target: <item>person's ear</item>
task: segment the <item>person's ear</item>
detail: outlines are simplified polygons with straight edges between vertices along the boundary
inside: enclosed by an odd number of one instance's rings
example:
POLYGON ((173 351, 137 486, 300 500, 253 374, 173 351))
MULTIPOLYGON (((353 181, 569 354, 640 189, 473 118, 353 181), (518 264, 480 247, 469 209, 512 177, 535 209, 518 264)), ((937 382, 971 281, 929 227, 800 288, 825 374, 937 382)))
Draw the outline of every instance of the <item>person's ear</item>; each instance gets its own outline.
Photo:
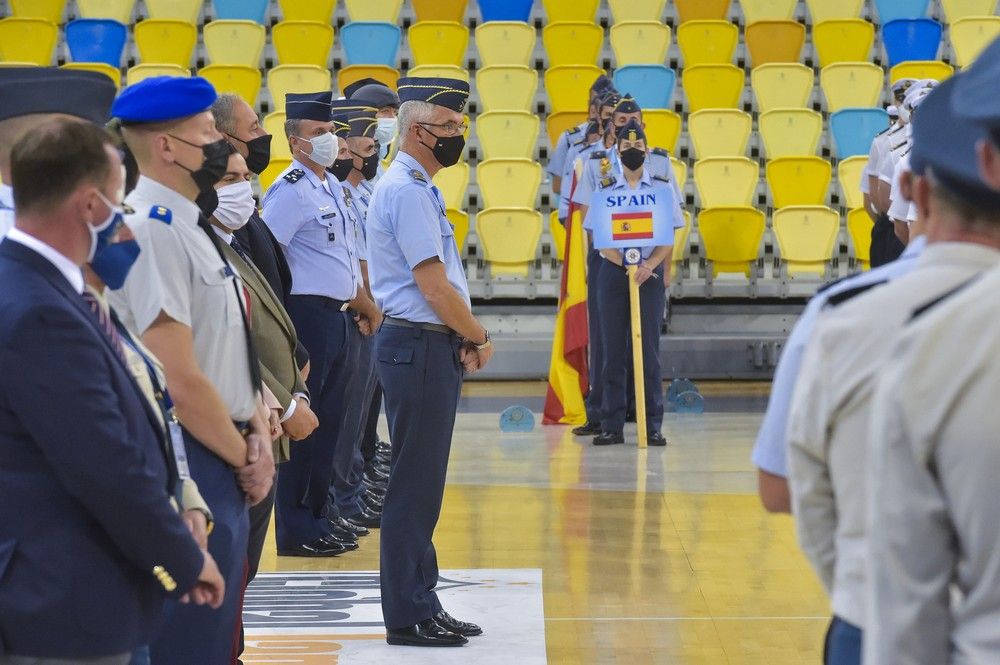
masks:
POLYGON ((980 176, 987 185, 996 190, 1000 190, 1000 150, 990 139, 983 139, 977 145, 977 153, 980 176))
POLYGON ((916 204, 918 213, 919 219, 926 224, 931 220, 933 214, 931 201, 932 199, 932 188, 929 179, 925 177, 915 177, 911 179, 911 201, 916 204))
POLYGON ((913 200, 913 194, 914 174, 908 170, 903 170, 900 175, 900 192, 905 200, 912 202, 913 200))

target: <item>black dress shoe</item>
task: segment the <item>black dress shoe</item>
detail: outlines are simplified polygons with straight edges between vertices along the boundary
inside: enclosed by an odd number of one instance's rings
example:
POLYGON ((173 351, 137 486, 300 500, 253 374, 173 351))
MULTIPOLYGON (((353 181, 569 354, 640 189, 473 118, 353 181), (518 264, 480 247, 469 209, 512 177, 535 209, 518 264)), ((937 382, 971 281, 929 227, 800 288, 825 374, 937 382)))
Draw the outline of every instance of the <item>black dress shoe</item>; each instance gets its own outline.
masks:
POLYGON ((388 481, 389 475, 380 465, 370 465, 364 472, 365 478, 373 482, 384 483, 388 481))
POLYGON ((654 431, 647 434, 647 445, 652 446, 667 446, 667 441, 663 434, 658 431, 654 431))
POLYGON ((474 624, 457 620, 443 610, 434 615, 434 619, 440 626, 453 633, 466 637, 470 637, 482 635, 483 631, 480 627, 474 624))
POLYGON ((593 445, 597 446, 601 446, 619 444, 624 444, 624 437, 622 432, 613 433, 611 432, 602 432, 602 433, 593 438, 593 445))
POLYGON ((327 521, 332 525, 351 532, 358 537, 362 537, 369 534, 369 530, 365 527, 353 524, 349 522, 343 517, 339 517, 327 521))
POLYGON ((432 647, 457 647, 467 644, 468 640, 462 636, 451 632, 442 627, 433 619, 428 619, 406 628, 386 631, 386 642, 390 645, 432 647))
POLYGON ((363 503, 374 512, 381 512, 384 501, 384 497, 378 496, 371 492, 367 491, 362 494, 361 498, 363 503))
POLYGON ((600 424, 595 422, 588 421, 583 425, 579 426, 572 429, 572 434, 576 436, 592 436, 600 434, 601 432, 600 424))
POLYGON ((330 535, 337 540, 352 543, 357 543, 359 536, 352 531, 337 524, 337 523, 328 520, 327 527, 330 531, 330 535))
POLYGON ((343 553, 347 550, 343 545, 335 544, 321 539, 312 543, 298 545, 288 548, 278 548, 278 556, 311 557, 332 557, 343 553))
POLYGON ((351 524, 364 527, 369 529, 374 528, 380 528, 381 513, 377 513, 365 508, 362 512, 345 519, 351 524))
POLYGON ((384 500, 384 497, 387 493, 388 488, 386 484, 378 483, 371 483, 365 482, 365 489, 373 494, 381 500, 384 500))
POLYGON ((343 547, 345 552, 357 550, 359 546, 356 539, 350 540, 345 540, 331 534, 324 537, 321 541, 332 547, 338 546, 343 547))

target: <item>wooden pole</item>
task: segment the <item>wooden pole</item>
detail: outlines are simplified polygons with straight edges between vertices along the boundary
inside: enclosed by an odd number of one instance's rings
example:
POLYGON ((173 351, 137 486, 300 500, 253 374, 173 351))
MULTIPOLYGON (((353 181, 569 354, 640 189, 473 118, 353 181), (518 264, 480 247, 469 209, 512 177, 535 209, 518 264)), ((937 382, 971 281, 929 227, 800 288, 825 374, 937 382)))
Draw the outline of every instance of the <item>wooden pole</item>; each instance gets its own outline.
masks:
POLYGON ((627 272, 629 287, 632 348, 636 414, 636 419, 638 434, 637 442, 640 449, 645 449, 647 445, 647 436, 648 432, 646 423, 647 417, 644 390, 644 374, 642 348, 642 335, 640 309, 639 286, 635 279, 637 265, 628 265, 627 272))

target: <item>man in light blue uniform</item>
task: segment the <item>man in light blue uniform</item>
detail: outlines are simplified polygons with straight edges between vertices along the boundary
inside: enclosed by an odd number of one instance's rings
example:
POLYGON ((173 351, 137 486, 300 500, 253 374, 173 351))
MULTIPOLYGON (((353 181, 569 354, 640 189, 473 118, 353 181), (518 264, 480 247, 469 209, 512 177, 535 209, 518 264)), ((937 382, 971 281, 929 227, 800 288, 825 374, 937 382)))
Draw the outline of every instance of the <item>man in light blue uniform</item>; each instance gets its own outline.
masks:
POLYGON ((377 371, 382 385, 392 444, 391 472, 382 521, 381 544, 381 599, 388 644, 418 646, 457 646, 483 631, 477 626, 456 620, 444 611, 434 589, 438 580, 437 556, 431 539, 441 510, 449 452, 464 370, 471 373, 485 366, 494 353, 488 333, 472 314, 465 274, 440 192, 431 182, 438 170, 458 163, 465 145, 463 114, 470 84, 459 80, 415 77, 399 79, 398 155, 375 187, 366 223, 371 286, 386 319, 374 341, 377 371))

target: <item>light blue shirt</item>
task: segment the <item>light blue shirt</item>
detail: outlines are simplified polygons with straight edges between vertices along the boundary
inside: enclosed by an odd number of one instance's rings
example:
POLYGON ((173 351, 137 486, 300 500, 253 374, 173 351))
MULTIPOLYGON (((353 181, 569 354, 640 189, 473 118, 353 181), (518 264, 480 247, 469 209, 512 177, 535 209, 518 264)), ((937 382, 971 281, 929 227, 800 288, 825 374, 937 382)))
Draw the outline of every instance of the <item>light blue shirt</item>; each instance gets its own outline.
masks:
POLYGON ((587 121, 574 128, 564 131, 558 138, 555 146, 546 167, 546 172, 553 176, 564 176, 567 169, 567 156, 572 144, 584 137, 589 121, 587 121))
POLYGON ((288 169, 277 177, 264 196, 262 207, 262 217, 284 250, 293 279, 291 295, 316 295, 350 302, 355 297, 361 277, 355 231, 341 183, 327 173, 326 183, 294 159, 288 169))
POLYGON ((345 190, 349 195, 348 202, 353 212, 353 216, 356 220, 356 243, 359 259, 367 262, 367 243, 365 226, 368 208, 370 204, 373 187, 368 181, 362 180, 356 188, 348 180, 343 183, 345 190))
POLYGON ((415 267, 426 260, 436 258, 444 264, 448 280, 452 287, 461 294, 471 310, 471 303, 465 274, 455 241, 453 228, 447 218, 443 199, 425 169, 410 154, 400 151, 374 189, 366 222, 370 284, 376 302, 385 315, 419 323, 443 323, 420 292, 412 272, 415 267))
MULTIPOLYGON (((650 189, 657 185, 668 184, 662 180, 662 176, 654 179, 649 169, 643 168, 642 177, 635 188, 630 187, 626 180, 622 177, 609 186, 600 189, 600 191, 613 191, 617 190, 630 191, 642 191, 650 189)), ((684 227, 684 219, 678 200, 675 196, 674 210, 671 216, 674 230, 684 227)), ((587 217, 584 221, 584 228, 592 232, 594 228, 594 216, 588 211, 587 217)), ((656 248, 656 246, 646 246, 641 248, 642 259, 648 259, 656 248)))
POLYGON ((587 164, 590 154, 601 145, 600 140, 590 144, 585 143, 578 143, 570 147, 565 163, 565 168, 561 181, 559 205, 557 214, 559 220, 564 221, 569 213, 570 196, 572 192, 574 170, 577 159, 583 160, 584 167, 587 164))
POLYGON ((816 319, 831 297, 854 288, 897 278, 911 271, 926 244, 925 236, 919 236, 911 241, 902 255, 893 262, 843 280, 814 296, 809 302, 797 321, 785 344, 774 376, 768 406, 751 457, 752 462, 760 469, 774 475, 787 477, 787 438, 786 431, 790 406, 806 348, 816 319))

